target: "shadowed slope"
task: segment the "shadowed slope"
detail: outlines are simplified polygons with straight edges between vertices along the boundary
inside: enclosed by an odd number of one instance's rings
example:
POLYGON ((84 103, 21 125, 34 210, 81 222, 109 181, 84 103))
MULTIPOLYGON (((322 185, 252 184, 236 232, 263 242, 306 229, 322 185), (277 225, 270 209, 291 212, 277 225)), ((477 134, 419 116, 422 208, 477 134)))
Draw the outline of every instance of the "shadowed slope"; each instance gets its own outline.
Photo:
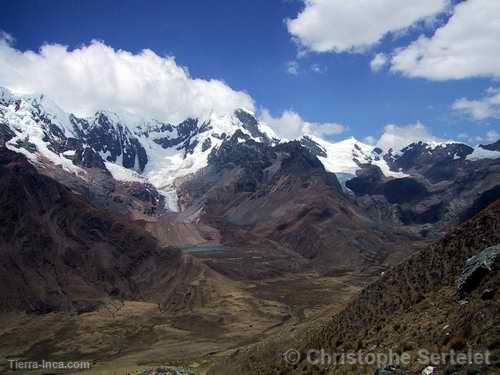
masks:
MULTIPOLYGON (((500 243, 500 201, 497 201, 485 210, 447 235, 439 241, 383 275, 380 279, 363 290, 344 310, 321 325, 314 325, 294 334, 284 332, 276 338, 241 351, 211 372, 215 374, 231 374, 235 373, 254 374, 373 374, 376 369, 359 366, 316 366, 306 362, 305 353, 310 349, 324 349, 328 353, 365 352, 386 352, 390 349, 398 353, 405 351, 414 355, 420 347, 435 352, 472 349, 478 351, 492 351, 493 364, 476 368, 470 365, 454 368, 442 365, 441 370, 459 374, 472 373, 467 371, 483 371, 479 373, 497 373, 499 364, 500 314, 500 301, 498 290, 500 283, 499 261, 481 280, 475 280, 474 289, 467 296, 468 303, 458 303, 457 282, 464 270, 466 260, 489 247, 500 243), (280 354, 294 347, 302 353, 302 361, 295 365, 286 365, 280 354)), ((409 370, 411 374, 422 370, 422 364, 411 362, 409 370)))
POLYGON ((18 309, 41 313, 62 310, 75 310, 79 312, 94 310, 104 298, 149 300, 162 304, 164 309, 170 309, 173 302, 176 310, 189 304, 195 293, 189 292, 190 298, 184 298, 190 288, 190 282, 205 271, 203 265, 174 248, 161 248, 155 239, 138 227, 107 211, 94 208, 86 199, 46 176, 40 175, 24 156, 5 149, 0 149, 0 276, 0 309, 6 311, 18 309))

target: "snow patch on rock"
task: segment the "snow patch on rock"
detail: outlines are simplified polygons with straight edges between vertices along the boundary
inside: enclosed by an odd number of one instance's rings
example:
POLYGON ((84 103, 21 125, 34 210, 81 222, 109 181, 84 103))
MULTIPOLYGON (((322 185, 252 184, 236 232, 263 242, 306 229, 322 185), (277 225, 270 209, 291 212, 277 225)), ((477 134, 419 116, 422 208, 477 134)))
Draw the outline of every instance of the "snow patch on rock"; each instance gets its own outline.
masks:
POLYGON ((495 159, 500 158, 500 152, 498 151, 493 151, 487 150, 479 146, 477 146, 472 153, 468 155, 466 159, 469 160, 473 161, 483 159, 495 159))

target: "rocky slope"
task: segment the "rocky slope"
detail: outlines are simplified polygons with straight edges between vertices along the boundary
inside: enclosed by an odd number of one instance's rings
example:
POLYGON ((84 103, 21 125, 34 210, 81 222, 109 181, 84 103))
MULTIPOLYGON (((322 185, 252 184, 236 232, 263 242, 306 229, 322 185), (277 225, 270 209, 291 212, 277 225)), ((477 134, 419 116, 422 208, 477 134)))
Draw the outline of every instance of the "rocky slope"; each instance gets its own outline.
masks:
POLYGON ((346 182, 346 186, 356 194, 359 203, 375 216, 393 220, 397 223, 407 225, 416 225, 424 236, 429 231, 442 231, 469 218, 500 197, 500 153, 486 149, 483 145, 475 149, 467 145, 454 143, 431 145, 420 142, 404 148, 398 153, 389 152, 384 157, 391 170, 401 171, 406 177, 394 179, 387 178, 376 165, 365 165, 357 173, 356 177, 346 182))
POLYGON ((469 349, 479 352, 491 352, 492 363, 452 365, 448 363, 434 364, 438 373, 469 374, 473 373, 496 374, 499 368, 500 308, 499 288, 500 284, 500 199, 486 209, 448 234, 444 238, 383 275, 380 279, 366 288, 341 312, 322 324, 311 325, 299 332, 285 332, 268 341, 237 352, 225 362, 212 370, 212 374, 354 374, 374 374, 377 367, 354 365, 318 365, 310 363, 305 359, 308 349, 323 349, 328 353, 387 353, 391 350, 396 353, 407 352, 412 359, 405 368, 393 371, 389 369, 377 373, 391 374, 395 373, 412 374, 419 373, 430 364, 418 361, 418 350, 424 349, 434 353, 457 351, 465 352, 469 349), (291 364, 284 361, 282 354, 293 347, 300 353, 301 359, 291 364))
POLYGON ((413 238, 407 232, 399 231, 367 218, 348 196, 343 193, 341 185, 334 174, 327 172, 318 158, 297 142, 281 143, 275 146, 254 141, 244 134, 237 131, 233 136, 210 154, 207 168, 189 180, 179 186, 180 203, 187 213, 192 211, 198 220, 219 229, 226 244, 235 246, 253 241, 260 241, 263 248, 269 247, 269 243, 280 244, 306 261, 307 267, 328 274, 356 271, 376 272, 382 266, 402 258, 411 251, 412 246, 404 246, 413 238))
POLYGON ((47 313, 53 311, 92 311, 109 299, 123 300, 130 299, 156 302, 164 309, 179 308, 191 304, 192 299, 210 296, 208 292, 198 293, 189 285, 194 278, 208 272, 202 264, 174 248, 161 248, 155 239, 124 217, 120 217, 108 211, 93 207, 85 198, 52 179, 37 172, 24 156, 0 147, 0 270, 0 311, 20 310, 38 313, 47 313))

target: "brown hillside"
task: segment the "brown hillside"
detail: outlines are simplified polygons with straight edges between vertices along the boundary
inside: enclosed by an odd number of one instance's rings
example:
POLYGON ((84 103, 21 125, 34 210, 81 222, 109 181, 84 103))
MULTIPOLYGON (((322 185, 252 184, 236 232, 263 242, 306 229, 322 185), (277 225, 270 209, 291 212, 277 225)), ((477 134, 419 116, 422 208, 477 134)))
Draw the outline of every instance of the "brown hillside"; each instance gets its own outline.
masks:
MULTIPOLYGON (((420 347, 435 352, 470 348, 477 351, 492 351, 493 364, 489 366, 460 366, 456 368, 444 365, 439 368, 440 373, 458 374, 481 373, 498 373, 500 346, 500 297, 498 291, 500 277, 498 267, 478 281, 476 287, 467 297, 467 302, 459 303, 457 295, 457 281, 463 271, 466 260, 489 247, 500 243, 500 201, 496 201, 485 210, 457 228, 435 244, 415 255, 407 261, 385 273, 381 278, 366 288, 340 313, 318 327, 310 326, 298 332, 288 333, 262 344, 240 351, 227 361, 212 370, 211 374, 374 374, 375 367, 349 366, 314 366, 304 360, 293 366, 286 364, 280 355, 291 347, 300 350, 303 359, 309 349, 324 349, 329 353, 358 352, 383 352, 390 349, 399 352, 415 353, 420 347)), ((419 373, 424 365, 412 362, 408 369, 408 374, 419 373)))

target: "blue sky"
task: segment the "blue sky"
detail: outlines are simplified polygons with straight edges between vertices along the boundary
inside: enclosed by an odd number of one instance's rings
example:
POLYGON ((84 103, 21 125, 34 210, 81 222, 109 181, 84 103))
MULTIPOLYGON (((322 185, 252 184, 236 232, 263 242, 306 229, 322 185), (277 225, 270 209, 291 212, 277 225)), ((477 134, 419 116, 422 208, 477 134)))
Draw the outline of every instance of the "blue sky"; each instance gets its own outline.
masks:
MULTIPOLYGON (((235 90, 244 91, 253 98, 257 110, 267 109, 271 116, 278 118, 286 110, 295 112, 305 121, 316 123, 340 123, 347 129, 341 134, 327 134, 331 139, 341 139, 350 136, 362 139, 368 136, 379 137, 387 124, 407 125, 422 122, 428 132, 439 138, 461 138, 470 142, 491 139, 500 129, 497 108, 493 106, 486 115, 472 115, 474 101, 485 100, 487 88, 499 88, 500 64, 481 72, 468 73, 458 79, 418 77, 408 77, 408 70, 403 73, 394 71, 388 66, 375 73, 369 64, 377 53, 394 54, 398 47, 405 48, 422 35, 432 38, 437 28, 445 26, 453 14, 453 3, 445 12, 437 13, 437 21, 431 24, 416 23, 406 32, 388 32, 377 42, 355 51, 356 46, 345 51, 335 46, 326 51, 320 51, 299 38, 308 38, 307 29, 294 41, 285 19, 297 19, 305 6, 302 1, 268 0, 221 0, 213 2, 199 0, 167 1, 92 1, 54 0, 48 1, 1 1, 0 29, 12 36, 11 47, 19 51, 38 51, 43 44, 63 44, 70 50, 97 40, 116 50, 121 49, 136 54, 145 49, 150 49, 160 56, 174 56, 177 65, 187 67, 192 78, 219 79, 235 90), (468 98, 466 109, 458 111, 451 108, 459 98, 468 98), (299 68, 296 74, 290 74, 288 69, 290 62, 299 68)), ((364 28, 362 17, 356 27, 364 28)), ((478 2, 487 0, 469 0, 478 2)))

